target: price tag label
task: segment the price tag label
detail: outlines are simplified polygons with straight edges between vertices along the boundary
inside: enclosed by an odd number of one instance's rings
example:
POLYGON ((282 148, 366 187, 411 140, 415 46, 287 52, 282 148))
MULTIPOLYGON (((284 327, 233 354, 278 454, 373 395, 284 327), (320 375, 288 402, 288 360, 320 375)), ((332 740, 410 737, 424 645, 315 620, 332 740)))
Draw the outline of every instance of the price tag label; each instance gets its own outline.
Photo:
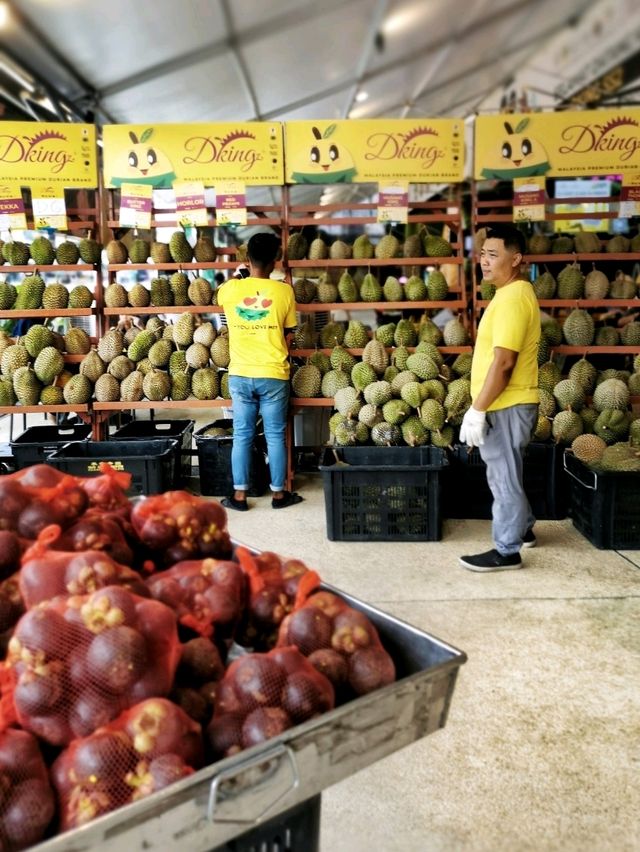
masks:
POLYGON ((632 173, 623 175, 623 183, 621 187, 618 217, 623 218, 628 218, 640 215, 640 173, 632 173))
POLYGON ((216 186, 216 218, 217 224, 222 225, 234 224, 237 225, 246 225, 247 220, 246 199, 246 188, 243 183, 236 181, 229 181, 225 182, 219 182, 216 186))
POLYGON ((377 222, 394 222, 406 224, 408 221, 408 198, 409 186, 408 182, 394 181, 394 182, 379 183, 378 209, 377 216, 377 222))
POLYGON ((0 182, 0 231, 5 231, 11 229, 22 230, 26 230, 27 226, 24 204, 21 193, 21 189, 19 183, 9 182, 0 182))
POLYGON ((119 218, 119 226, 124 227, 137 227, 143 229, 151 228, 152 208, 152 198, 153 186, 145 184, 123 183, 122 185, 119 218))
POLYGON ((64 188, 49 184, 33 184, 31 188, 34 225, 35 229, 54 229, 60 231, 67 231, 66 207, 64 195, 64 188))
POLYGON ((545 184, 545 177, 515 178, 513 182, 513 222, 532 221, 545 221, 545 203, 546 199, 545 184))
POLYGON ((199 227, 208 225, 208 217, 205 202, 204 183, 196 181, 176 181, 173 185, 176 201, 176 207, 178 223, 183 227, 192 226, 199 227))

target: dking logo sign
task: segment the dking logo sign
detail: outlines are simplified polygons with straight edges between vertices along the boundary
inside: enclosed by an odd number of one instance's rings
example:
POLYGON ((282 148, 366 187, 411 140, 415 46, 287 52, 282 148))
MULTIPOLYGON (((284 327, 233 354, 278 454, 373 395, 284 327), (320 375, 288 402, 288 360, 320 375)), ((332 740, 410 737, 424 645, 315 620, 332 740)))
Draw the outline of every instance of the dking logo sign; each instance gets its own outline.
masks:
POLYGON ((0 125, 0 171, 2 178, 25 185, 44 180, 71 187, 78 186, 96 187, 97 183, 97 173, 95 149, 95 128, 90 125, 68 124, 35 124, 31 122, 7 122, 0 125))

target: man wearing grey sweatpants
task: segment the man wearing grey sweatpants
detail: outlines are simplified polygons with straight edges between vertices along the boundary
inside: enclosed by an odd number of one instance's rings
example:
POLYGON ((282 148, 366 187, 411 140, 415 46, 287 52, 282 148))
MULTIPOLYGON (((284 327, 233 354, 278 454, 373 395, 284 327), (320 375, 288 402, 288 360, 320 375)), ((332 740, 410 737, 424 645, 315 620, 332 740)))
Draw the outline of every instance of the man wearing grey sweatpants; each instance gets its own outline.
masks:
POLYGON ((539 306, 531 284, 519 275, 526 244, 523 235, 513 226, 499 225, 488 230, 481 252, 481 266, 484 279, 494 284, 497 289, 479 324, 472 363, 471 380, 472 405, 464 416, 460 431, 460 441, 472 447, 478 446, 487 470, 487 480, 493 496, 492 508, 494 548, 484 553, 460 557, 461 564, 471 571, 488 572, 521 568, 520 548, 535 546, 536 540, 533 531, 534 518, 523 487, 523 454, 535 430, 539 402, 537 352, 540 330, 539 306))

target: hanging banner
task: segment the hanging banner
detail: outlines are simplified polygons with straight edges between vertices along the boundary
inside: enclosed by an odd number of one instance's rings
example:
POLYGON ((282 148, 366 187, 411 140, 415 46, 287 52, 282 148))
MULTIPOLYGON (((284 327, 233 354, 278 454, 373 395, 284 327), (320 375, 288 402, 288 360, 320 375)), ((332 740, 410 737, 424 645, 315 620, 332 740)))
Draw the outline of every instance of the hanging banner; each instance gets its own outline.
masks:
POLYGON ((60 185, 53 185, 47 182, 40 184, 31 184, 32 208, 35 229, 52 229, 60 231, 67 231, 67 225, 66 208, 64 194, 64 187, 60 185))
POLYGON ((615 174, 637 171, 640 167, 640 109, 622 108, 593 111, 478 116, 475 121, 474 176, 478 179, 512 180, 516 178, 537 176, 558 177, 615 174))
POLYGON ((208 222, 208 216, 205 204, 205 196, 204 183, 197 181, 175 181, 173 187, 175 192, 177 216, 178 222, 182 227, 193 226, 206 226, 208 222))
POLYGON ((287 183, 323 184, 356 182, 401 181, 432 183, 461 181, 463 177, 464 140, 464 123, 457 119, 423 119, 315 121, 294 121, 285 123, 285 158, 287 183))
POLYGON ((628 218, 640 216, 640 171, 624 176, 620 192, 620 198, 618 216, 621 218, 628 218))
POLYGON ((545 180, 543 176, 527 178, 516 178, 513 182, 513 222, 536 221, 545 221, 545 203, 546 199, 545 180))
POLYGON ((407 182, 379 183, 378 207, 377 218, 377 222, 393 222, 405 224, 408 222, 408 191, 409 187, 407 182))
POLYGON ((3 180, 15 181, 18 185, 25 186, 35 181, 42 181, 64 187, 87 187, 94 188, 98 185, 95 129, 94 125, 59 123, 25 122, 2 121, 0 125, 0 170, 3 180))
POLYGON ((245 186, 241 183, 236 181, 229 181, 227 182, 219 182, 216 186, 216 221, 218 225, 227 225, 231 224, 240 225, 246 225, 247 219, 245 186))
POLYGON ((24 204, 21 193, 21 189, 19 183, 6 183, 0 183, 0 231, 5 231, 10 229, 23 230, 27 230, 27 225, 24 204))
POLYGON ((200 124, 107 125, 103 129, 103 154, 105 187, 119 187, 125 182, 148 184, 156 188, 171 188, 176 179, 201 182, 210 187, 220 180, 239 180, 248 185, 283 184, 283 161, 282 128, 281 123, 251 122, 228 123, 200 124))
POLYGON ((119 219, 119 226, 124 227, 136 227, 142 229, 147 229, 151 228, 152 208, 152 186, 148 184, 140 184, 128 183, 122 185, 119 219))

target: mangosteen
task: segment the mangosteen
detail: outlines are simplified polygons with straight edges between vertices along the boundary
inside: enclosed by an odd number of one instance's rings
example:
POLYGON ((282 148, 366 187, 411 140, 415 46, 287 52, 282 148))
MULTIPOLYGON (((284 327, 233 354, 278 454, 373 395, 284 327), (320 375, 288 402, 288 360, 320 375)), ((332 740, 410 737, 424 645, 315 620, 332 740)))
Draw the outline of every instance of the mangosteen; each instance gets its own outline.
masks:
POLYGON ((206 589, 203 596, 210 612, 210 619, 215 625, 217 630, 227 628, 237 620, 240 608, 238 596, 233 594, 230 590, 214 584, 206 589))
POLYGON ((13 788, 3 809, 2 822, 3 833, 11 849, 20 849, 34 845, 42 838, 46 829, 54 814, 54 798, 51 789, 46 781, 38 778, 32 778, 21 782, 13 788))
POLYGON ((24 490, 20 484, 5 477, 0 477, 0 529, 15 531, 17 528, 18 518, 20 514, 28 505, 31 499, 28 493, 24 490))
POLYGON ((320 678, 316 672, 306 673, 301 671, 288 676, 282 695, 282 706, 296 723, 300 723, 330 710, 334 705, 334 691, 332 686, 326 678, 320 678))
POLYGON ((58 706, 65 692, 64 687, 65 680, 61 671, 53 668, 53 664, 49 664, 47 674, 40 674, 28 669, 21 675, 15 688, 14 697, 16 708, 22 718, 43 715, 49 715, 52 710, 58 706))
POLYGON ((70 708, 69 723, 75 737, 86 737, 105 725, 119 714, 121 705, 116 699, 87 687, 79 696, 70 708))
POLYGON ((149 765, 149 771, 152 777, 154 791, 160 790, 191 774, 192 770, 179 755, 173 754, 164 754, 151 761, 149 765))
POLYGON ((18 518, 17 525, 17 530, 20 536, 27 539, 35 540, 44 528, 52 524, 62 525, 64 521, 64 517, 62 513, 53 503, 49 503, 41 500, 35 500, 22 510, 18 518))
POLYGON ((364 614, 352 609, 348 609, 335 617, 333 624, 334 630, 331 640, 331 646, 338 651, 346 654, 350 654, 361 648, 369 647, 372 640, 373 629, 368 619, 364 614))
POLYGON ((111 693, 120 694, 127 692, 143 673, 147 664, 147 647, 144 637, 135 629, 125 626, 119 626, 105 630, 94 637, 87 652, 87 667, 91 677, 96 686, 111 693))
POLYGON ((28 611, 20 620, 17 626, 15 634, 21 645, 33 653, 43 652, 47 658, 64 658, 74 646, 75 642, 74 631, 61 614, 51 608, 45 607, 28 611))
POLYGON ((176 526, 173 519, 163 514, 155 514, 145 519, 139 531, 139 536, 142 542, 154 550, 165 550, 175 543, 178 537, 176 526))
POLYGON ((242 749, 242 735, 243 715, 236 713, 223 713, 213 718, 206 729, 206 738, 215 759, 220 759, 234 754, 242 749))
POLYGON ((285 594, 276 586, 271 585, 265 587, 251 597, 250 608, 251 614, 261 627, 271 627, 275 625, 279 625, 286 615, 291 605, 289 600, 285 594))
POLYGON ((242 744, 246 748, 259 744, 282 733, 291 726, 291 720, 287 712, 280 707, 269 706, 256 709, 247 716, 242 726, 242 744))
POLYGON ((219 692, 220 682, 215 682, 211 681, 204 684, 199 688, 198 692, 204 697, 207 704, 210 709, 216 707, 219 692))
POLYGON ((135 767, 135 757, 130 741, 124 732, 99 731, 79 741, 73 751, 73 767, 75 775, 80 783, 85 782, 111 784, 115 778, 121 778, 135 767))
POLYGON ((200 724, 206 724, 211 715, 211 710, 204 696, 199 693, 196 689, 185 687, 177 687, 170 693, 169 698, 179 707, 192 719, 200 724))
POLYGON ((335 616, 344 611, 345 605, 343 601, 337 596, 330 592, 321 591, 313 594, 307 599, 306 604, 321 609, 332 620, 335 616))
POLYGON ((218 650, 211 640, 204 637, 200 637, 189 641, 181 646, 181 654, 177 677, 184 685, 197 686, 206 682, 220 680, 224 674, 224 667, 218 650))
POLYGON ((73 738, 73 734, 70 728, 67 720, 66 713, 61 713, 59 710, 56 714, 44 716, 34 716, 29 718, 28 723, 30 731, 38 737, 48 743, 54 746, 67 746, 73 738))
POLYGON ((44 464, 36 464, 24 469, 20 475, 20 485, 29 488, 51 488, 57 486, 67 475, 48 465, 44 464))
POLYGON ((119 586, 109 586, 93 593, 87 602, 82 608, 82 614, 85 625, 93 632, 97 633, 109 626, 113 627, 123 625, 132 627, 136 625, 138 617, 136 606, 136 599, 131 593, 119 586))
POLYGON ((351 686, 358 695, 363 695, 394 682, 395 678, 395 666, 388 653, 381 647, 371 647, 355 651, 349 658, 349 682, 351 686))
POLYGON ((0 530, 0 581, 6 579, 20 568, 20 561, 21 551, 19 539, 15 532, 7 530, 0 530))
MULTIPOLYGON (((250 654, 238 659, 233 665, 233 681, 237 695, 245 711, 250 711, 262 705, 272 705, 278 702, 285 680, 285 673, 277 663, 266 655, 256 654, 250 654)), ((231 669, 228 675, 231 679, 231 669)))
MULTIPOLYGON (((21 595, 17 575, 14 577, 10 577, 0 584, 0 635, 12 629, 25 612, 25 605, 21 595)), ((7 653, 0 655, 3 658, 7 653)))
POLYGON ((348 665, 347 661, 343 655, 329 648, 325 648, 316 651, 309 655, 308 662, 312 664, 316 670, 327 677, 337 691, 341 689, 347 683, 348 675, 348 665))
POLYGON ((287 676, 305 667, 307 662, 305 657, 301 653, 297 647, 293 646, 279 646, 270 652, 270 656, 285 672, 287 676))
POLYGON ((332 630, 332 623, 330 618, 321 610, 315 607, 304 607, 292 613, 288 621, 286 635, 286 641, 290 644, 297 646, 302 654, 306 656, 316 650, 329 646, 331 642, 332 630))
POLYGON ((0 734, 0 766, 3 771, 13 776, 22 777, 34 776, 40 774, 43 768, 42 756, 37 741, 33 735, 23 730, 9 728, 0 734))

